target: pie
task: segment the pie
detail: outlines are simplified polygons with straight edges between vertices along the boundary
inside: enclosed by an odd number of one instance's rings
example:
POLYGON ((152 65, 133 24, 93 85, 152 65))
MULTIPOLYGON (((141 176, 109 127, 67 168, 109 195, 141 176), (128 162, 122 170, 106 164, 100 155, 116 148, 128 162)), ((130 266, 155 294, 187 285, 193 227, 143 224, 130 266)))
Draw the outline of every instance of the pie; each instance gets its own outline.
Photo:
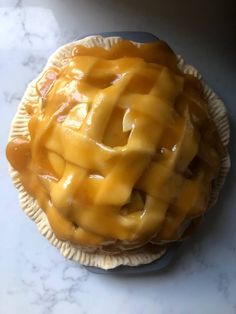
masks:
POLYGON ((23 208, 37 223, 41 232, 68 257, 86 264, 107 268, 123 264, 135 265, 149 262, 161 256, 169 244, 183 239, 194 231, 210 204, 214 201, 228 169, 229 161, 227 152, 228 132, 227 118, 224 106, 199 78, 199 74, 191 67, 184 65, 182 60, 162 40, 151 43, 139 44, 117 38, 105 38, 97 36, 73 43, 59 49, 49 62, 39 77, 30 85, 15 117, 6 151, 14 181, 20 192, 23 208))

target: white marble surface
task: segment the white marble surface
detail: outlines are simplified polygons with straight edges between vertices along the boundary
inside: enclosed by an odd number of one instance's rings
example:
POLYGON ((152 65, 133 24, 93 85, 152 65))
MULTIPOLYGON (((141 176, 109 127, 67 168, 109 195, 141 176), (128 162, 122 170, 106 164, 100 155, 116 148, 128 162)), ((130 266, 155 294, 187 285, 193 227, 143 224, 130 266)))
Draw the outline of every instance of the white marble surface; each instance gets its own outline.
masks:
MULTIPOLYGON (((166 271, 158 274, 135 277, 94 275, 74 263, 64 260, 60 255, 37 231, 33 223, 22 213, 18 204, 17 194, 10 181, 5 156, 5 148, 10 122, 27 83, 37 75, 49 55, 55 48, 64 43, 84 34, 117 30, 144 30, 152 32, 165 39, 190 62, 196 65, 203 74, 208 83, 222 96, 229 110, 233 130, 235 131, 236 108, 235 85, 235 59, 233 1, 175 1, 142 1, 80 0, 76 1, 36 0, 0 0, 0 173, 0 232, 1 236, 0 261, 0 314, 24 313, 29 314, 79 313, 84 314, 116 313, 133 314, 196 314, 200 313, 229 314, 236 313, 236 240, 235 187, 233 179, 236 169, 232 170, 218 205, 213 209, 206 224, 194 238, 183 246, 174 265, 166 271)), ((235 157, 235 132, 232 132, 231 153, 235 157)))

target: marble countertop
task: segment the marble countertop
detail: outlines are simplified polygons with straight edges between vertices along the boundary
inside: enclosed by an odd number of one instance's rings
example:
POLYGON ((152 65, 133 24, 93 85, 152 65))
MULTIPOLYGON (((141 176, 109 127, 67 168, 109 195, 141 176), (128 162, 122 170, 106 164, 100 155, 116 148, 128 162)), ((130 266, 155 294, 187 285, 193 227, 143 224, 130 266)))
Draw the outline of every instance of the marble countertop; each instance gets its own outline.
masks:
POLYGON ((38 232, 35 226, 22 212, 18 203, 17 193, 9 178, 5 156, 5 148, 11 119, 28 82, 38 74, 50 54, 60 45, 85 34, 107 31, 122 30, 132 30, 149 31, 168 41, 175 51, 182 54, 188 62, 194 64, 201 72, 210 86, 222 97, 228 107, 232 130, 231 150, 232 159, 235 159, 236 110, 235 75, 236 66, 235 57, 235 19, 233 15, 233 1, 156 1, 146 0, 144 5, 143 1, 81 0, 17 0, 0 0, 0 126, 0 225, 1 235, 0 266, 0 313, 5 314, 23 313, 28 314, 76 313, 85 314, 115 313, 134 314, 196 314, 200 313, 231 314, 236 313, 236 235, 235 186, 233 178, 236 174, 233 167, 218 203, 211 212, 203 228, 189 241, 183 245, 173 265, 166 271, 156 274, 131 277, 123 276, 96 275, 88 272, 82 267, 63 258, 38 232))

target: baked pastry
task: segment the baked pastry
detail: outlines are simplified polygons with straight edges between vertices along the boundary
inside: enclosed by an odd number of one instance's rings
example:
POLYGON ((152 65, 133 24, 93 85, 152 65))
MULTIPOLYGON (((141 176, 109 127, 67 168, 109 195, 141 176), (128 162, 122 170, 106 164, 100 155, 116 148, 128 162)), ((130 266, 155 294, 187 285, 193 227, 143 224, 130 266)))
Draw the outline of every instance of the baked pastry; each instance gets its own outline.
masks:
POLYGON ((37 223, 41 232, 68 257, 87 265, 111 268, 120 264, 135 265, 149 262, 161 256, 170 242, 179 241, 192 232, 206 210, 215 199, 229 166, 229 159, 226 148, 228 141, 228 127, 225 109, 222 103, 201 81, 196 71, 183 63, 163 41, 145 44, 139 44, 117 38, 104 38, 97 36, 72 43, 59 49, 52 57, 39 77, 29 86, 13 122, 6 155, 12 167, 13 180, 19 190, 23 208, 37 223))

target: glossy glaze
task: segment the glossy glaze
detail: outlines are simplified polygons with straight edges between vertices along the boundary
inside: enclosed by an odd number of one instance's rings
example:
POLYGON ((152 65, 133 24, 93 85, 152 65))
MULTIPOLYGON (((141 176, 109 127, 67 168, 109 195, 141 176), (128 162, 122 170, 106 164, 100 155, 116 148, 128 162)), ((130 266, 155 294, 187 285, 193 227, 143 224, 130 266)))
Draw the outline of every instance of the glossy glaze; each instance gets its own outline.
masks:
POLYGON ((124 41, 114 45, 111 49, 78 47, 74 49, 72 58, 64 60, 62 69, 49 68, 37 83, 37 90, 41 100, 37 106, 27 105, 27 111, 32 116, 29 125, 29 137, 13 138, 7 146, 7 155, 10 163, 20 174, 21 180, 26 190, 35 198, 46 213, 53 230, 59 238, 84 246, 99 246, 113 245, 123 249, 140 246, 149 241, 158 244, 179 239, 192 228, 192 219, 201 216, 206 209, 212 181, 218 172, 222 150, 214 125, 209 118, 200 83, 197 79, 180 73, 177 66, 177 58, 167 45, 161 41, 136 47, 130 42, 124 41))

